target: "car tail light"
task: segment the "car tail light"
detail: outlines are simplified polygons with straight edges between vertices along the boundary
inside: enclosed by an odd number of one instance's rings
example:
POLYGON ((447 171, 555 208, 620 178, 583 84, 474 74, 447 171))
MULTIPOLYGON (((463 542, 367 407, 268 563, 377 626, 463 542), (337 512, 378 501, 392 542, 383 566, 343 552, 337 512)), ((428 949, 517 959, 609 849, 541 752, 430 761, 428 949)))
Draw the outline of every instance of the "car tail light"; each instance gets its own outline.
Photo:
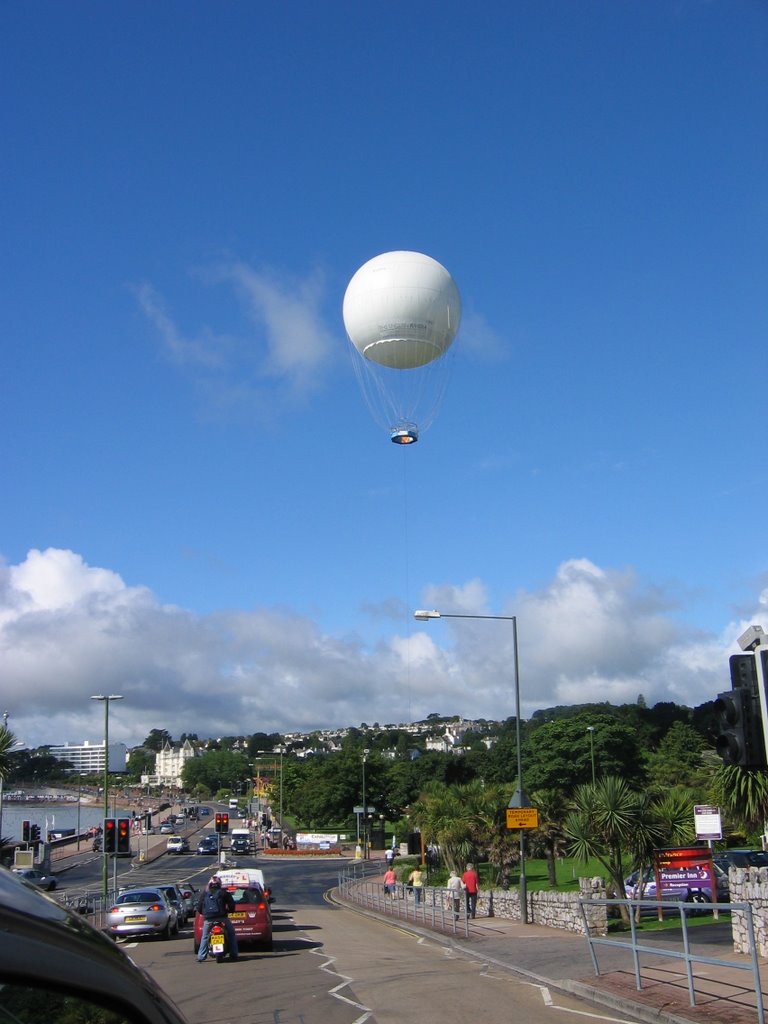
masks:
POLYGON ((156 912, 161 910, 161 906, 158 904, 152 904, 149 909, 156 912))
POLYGON ((258 909, 261 910, 265 910, 266 908, 266 904, 264 903, 259 903, 258 905, 258 909))

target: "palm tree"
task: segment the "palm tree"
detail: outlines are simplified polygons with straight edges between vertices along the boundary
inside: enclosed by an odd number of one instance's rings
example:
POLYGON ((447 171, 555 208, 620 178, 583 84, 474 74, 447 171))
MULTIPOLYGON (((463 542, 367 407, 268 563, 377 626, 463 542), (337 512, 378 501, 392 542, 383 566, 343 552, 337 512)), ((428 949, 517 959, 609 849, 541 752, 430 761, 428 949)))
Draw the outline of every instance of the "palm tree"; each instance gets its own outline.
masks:
POLYGON ((538 827, 531 836, 532 853, 539 846, 543 851, 547 863, 548 879, 551 887, 555 888, 557 884, 556 869, 556 858, 564 846, 566 841, 564 822, 572 806, 562 790, 549 788, 535 791, 531 795, 531 802, 539 811, 538 827))
POLYGON ((432 781, 426 785, 419 798, 410 808, 411 821, 421 830, 425 842, 438 844, 442 858, 448 868, 461 872, 464 864, 474 856, 474 809, 466 787, 448 785, 440 781, 432 781))
POLYGON ((761 827, 768 816, 768 772, 761 769, 747 769, 736 766, 720 765, 715 772, 714 783, 719 802, 731 816, 740 822, 749 832, 761 827))
MULTIPOLYGON (((564 831, 569 840, 570 853, 585 862, 592 856, 606 868, 609 881, 619 899, 625 896, 623 850, 657 845, 662 835, 661 828, 652 816, 647 795, 633 791, 625 780, 615 776, 605 776, 592 783, 579 786, 574 794, 574 810, 565 818, 564 831)), ((629 915, 626 907, 621 907, 622 916, 628 924, 629 915)))
POLYGON ((439 845, 442 859, 447 867, 461 873, 468 861, 482 860, 488 851, 498 860, 497 867, 502 872, 510 859, 509 840, 504 825, 505 793, 497 787, 487 787, 480 779, 461 785, 449 785, 435 780, 426 785, 418 800, 411 805, 410 816, 414 824, 420 828, 426 842, 439 845))
MULTIPOLYGON (((8 728, 7 723, 4 723, 0 728, 0 795, 11 769, 11 750, 19 744, 15 736, 8 728)), ((0 834, 0 850, 6 845, 6 841, 0 834)), ((0 811, 2 806, 0 802, 0 811)))

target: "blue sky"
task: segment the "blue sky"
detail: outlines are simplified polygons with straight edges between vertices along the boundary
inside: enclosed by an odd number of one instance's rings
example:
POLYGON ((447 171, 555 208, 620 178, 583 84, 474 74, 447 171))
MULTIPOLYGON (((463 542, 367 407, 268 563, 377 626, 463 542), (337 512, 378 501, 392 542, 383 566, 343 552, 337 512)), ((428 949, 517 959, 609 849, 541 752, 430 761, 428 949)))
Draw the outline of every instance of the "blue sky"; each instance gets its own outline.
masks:
POLYGON ((0 372, 0 676, 12 728, 29 744, 99 739, 100 715, 90 693, 124 693, 112 725, 115 737, 135 744, 153 727, 211 735, 409 720, 431 712, 500 718, 512 713, 509 626, 488 622, 414 623, 414 607, 519 617, 523 711, 592 699, 703 702, 728 686, 727 656, 744 624, 768 622, 768 571, 763 540, 768 474, 763 455, 768 193, 768 7, 757 0, 605 0, 456 3, 62 3, 2 4, 2 280, 0 372), (409 449, 393 446, 373 421, 358 391, 341 316, 342 294, 356 269, 376 254, 398 249, 426 252, 449 268, 463 297, 464 319, 453 349, 450 386, 435 424, 409 449))

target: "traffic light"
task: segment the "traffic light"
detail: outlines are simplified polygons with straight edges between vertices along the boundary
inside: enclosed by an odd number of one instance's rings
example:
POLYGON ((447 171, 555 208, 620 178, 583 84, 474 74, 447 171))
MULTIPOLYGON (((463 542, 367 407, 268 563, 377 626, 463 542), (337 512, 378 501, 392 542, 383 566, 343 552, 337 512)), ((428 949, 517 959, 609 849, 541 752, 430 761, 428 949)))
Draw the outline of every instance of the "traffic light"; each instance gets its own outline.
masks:
POLYGON ((719 734, 716 741, 717 752, 725 765, 755 768, 763 768, 767 766, 755 661, 754 654, 733 655, 730 659, 730 669, 732 690, 719 694, 715 702, 715 709, 719 722, 719 734))
POLYGON ((30 821, 25 819, 22 823, 22 840, 25 842, 30 842, 31 833, 30 828, 30 821))
POLYGON ((114 854, 116 851, 116 823, 114 818, 104 818, 104 828, 103 849, 105 853, 110 853, 114 854))
POLYGON ((117 837, 116 852, 119 854, 130 854, 131 848, 130 819, 126 818, 121 818, 117 820, 117 837))
POLYGON ((228 813, 215 813, 215 833, 228 833, 229 829, 229 817, 228 813))
POLYGON ((30 842, 35 843, 39 843, 41 840, 41 835, 40 826, 36 824, 32 824, 30 827, 30 842))
POLYGON ((744 653, 730 656, 729 664, 732 689, 748 689, 753 692, 757 693, 757 673, 754 653, 744 653))

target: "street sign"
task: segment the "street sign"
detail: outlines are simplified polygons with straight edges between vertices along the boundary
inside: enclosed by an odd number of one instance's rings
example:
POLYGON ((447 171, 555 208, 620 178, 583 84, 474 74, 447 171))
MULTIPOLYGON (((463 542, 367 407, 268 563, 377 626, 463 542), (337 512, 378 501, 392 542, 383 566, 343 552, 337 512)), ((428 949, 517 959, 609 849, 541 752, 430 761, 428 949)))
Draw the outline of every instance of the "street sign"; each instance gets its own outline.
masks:
POLYGON ((707 805, 694 805, 694 819, 696 836, 696 840, 722 840, 722 829, 720 808, 707 805))
POLYGON ((506 828, 511 830, 534 829, 538 828, 538 809, 533 807, 506 808, 506 828))

